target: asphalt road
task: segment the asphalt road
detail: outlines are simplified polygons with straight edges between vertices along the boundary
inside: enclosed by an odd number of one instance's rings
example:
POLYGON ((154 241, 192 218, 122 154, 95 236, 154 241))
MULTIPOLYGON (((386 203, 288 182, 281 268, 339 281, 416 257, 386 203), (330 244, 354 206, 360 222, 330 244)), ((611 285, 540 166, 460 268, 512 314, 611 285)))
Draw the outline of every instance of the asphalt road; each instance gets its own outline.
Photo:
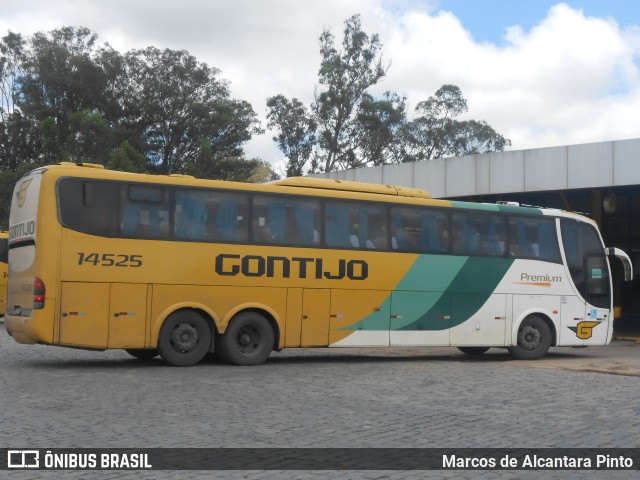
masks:
MULTIPOLYGON (((15 343, 0 325, 0 440, 4 448, 156 448, 268 447, 399 448, 516 448, 599 448, 640 447, 640 346, 632 342, 614 342, 611 346, 582 349, 553 349, 545 359, 529 362, 512 360, 505 350, 494 349, 475 359, 450 348, 416 349, 322 349, 290 350, 273 354, 266 364, 258 367, 232 367, 209 360, 197 366, 185 368, 168 367, 159 359, 146 364, 120 351, 95 352, 15 343)), ((395 478, 630 478, 630 472, 450 471, 136 471, 78 471, 54 472, 0 471, 0 477, 22 478, 314 478, 395 478)))

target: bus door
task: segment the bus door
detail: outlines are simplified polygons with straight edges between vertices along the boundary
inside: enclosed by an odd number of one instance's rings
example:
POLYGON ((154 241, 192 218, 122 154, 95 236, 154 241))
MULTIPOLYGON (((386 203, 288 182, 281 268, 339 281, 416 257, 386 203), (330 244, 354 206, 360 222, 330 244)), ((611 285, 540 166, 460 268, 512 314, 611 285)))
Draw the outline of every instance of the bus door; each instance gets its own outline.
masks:
POLYGON ((74 282, 63 282, 61 291, 60 332, 60 345, 74 345, 98 348, 143 348, 145 341, 146 307, 147 299, 147 285, 74 282))
POLYGON ((607 343, 607 337, 613 327, 613 315, 611 301, 609 270, 608 260, 601 252, 586 255, 586 297, 585 322, 581 334, 585 344, 601 345, 607 343))
MULTIPOLYGON (((611 299, 609 265, 599 236, 595 228, 591 225, 563 219, 561 223, 564 251, 569 274, 577 291, 584 300, 580 308, 575 301, 575 324, 566 326, 575 336, 577 342, 584 345, 595 344, 605 344, 613 326, 613 320, 611 310, 611 299)), ((570 321, 572 316, 563 314, 563 320, 570 321)), ((567 297, 568 306, 572 306, 571 297, 567 297)), ((563 296, 563 307, 567 305, 563 296)), ((563 327, 563 334, 568 329, 563 327)), ((567 309, 573 311, 573 307, 567 309)))
POLYGON ((326 289, 304 289, 303 293, 300 347, 327 346, 329 342, 330 295, 330 290, 326 289))
POLYGON ((447 292, 394 291, 392 295, 391 306, 390 345, 422 345, 439 346, 449 345, 449 330, 451 319, 451 295, 447 292))
POLYGON ((453 326, 450 331, 450 344, 456 346, 505 346, 505 341, 507 318, 507 294, 491 294, 487 300, 487 295, 483 293, 468 293, 452 293, 452 307, 451 322, 453 326))

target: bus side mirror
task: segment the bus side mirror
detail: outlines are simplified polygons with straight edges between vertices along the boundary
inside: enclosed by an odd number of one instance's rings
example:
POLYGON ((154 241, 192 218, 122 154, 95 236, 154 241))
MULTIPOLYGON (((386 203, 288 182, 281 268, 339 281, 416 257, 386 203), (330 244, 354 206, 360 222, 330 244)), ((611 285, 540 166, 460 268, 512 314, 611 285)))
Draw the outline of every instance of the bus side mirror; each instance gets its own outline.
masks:
POLYGON ((633 280, 633 267, 631 261, 629 257, 623 250, 613 247, 605 248, 606 256, 614 256, 618 258, 622 262, 624 269, 624 275, 625 281, 629 281, 633 280))

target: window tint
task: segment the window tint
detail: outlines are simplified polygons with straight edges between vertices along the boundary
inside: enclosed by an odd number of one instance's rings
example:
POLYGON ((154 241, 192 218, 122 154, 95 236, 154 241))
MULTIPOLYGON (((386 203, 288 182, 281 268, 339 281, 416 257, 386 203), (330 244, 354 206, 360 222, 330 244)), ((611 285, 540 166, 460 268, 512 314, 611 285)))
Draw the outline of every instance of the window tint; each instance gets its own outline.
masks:
POLYGON ((210 241, 226 241, 231 242, 248 241, 248 202, 247 197, 234 193, 193 189, 177 189, 175 193, 175 236, 179 239, 210 241))
POLYGON ((475 255, 504 256, 506 249, 506 223, 504 217, 492 214, 473 212, 457 212, 453 214, 452 223, 453 253, 461 255, 475 255))
POLYGON ((391 250, 406 251, 435 252, 440 253, 448 251, 449 247, 449 217, 446 211, 440 210, 423 208, 395 207, 391 209, 391 250))
POLYGON ((510 256, 522 258, 529 258, 555 262, 560 262, 560 256, 555 224, 556 220, 536 217, 513 217, 509 219, 509 252, 510 256))
POLYGON ((343 248, 384 249, 388 249, 387 221, 386 207, 377 205, 331 202, 327 202, 325 208, 325 241, 327 246, 343 248))
POLYGON ((286 197, 257 195, 253 201, 253 214, 252 229, 254 242, 262 243, 285 244, 292 245, 309 246, 320 245, 320 205, 318 201, 286 197))
POLYGON ((62 224, 71 229, 94 235, 113 237, 119 235, 119 224, 118 211, 120 184, 112 182, 103 182, 72 178, 60 180, 58 187, 59 207, 60 220, 62 224))
POLYGON ((147 238, 168 238, 170 231, 170 207, 166 193, 162 187, 133 185, 123 185, 120 194, 121 198, 120 227, 122 236, 126 237, 147 238))

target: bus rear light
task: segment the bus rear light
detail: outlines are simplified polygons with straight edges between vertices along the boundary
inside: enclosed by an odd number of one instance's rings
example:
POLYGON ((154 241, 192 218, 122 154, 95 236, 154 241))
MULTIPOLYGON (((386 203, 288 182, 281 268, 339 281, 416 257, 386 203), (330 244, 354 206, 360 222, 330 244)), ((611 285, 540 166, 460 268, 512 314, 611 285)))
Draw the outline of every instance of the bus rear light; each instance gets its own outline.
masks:
POLYGON ((44 308, 45 300, 45 284, 40 278, 36 277, 34 280, 33 291, 34 296, 33 299, 33 309, 40 309, 44 308))

